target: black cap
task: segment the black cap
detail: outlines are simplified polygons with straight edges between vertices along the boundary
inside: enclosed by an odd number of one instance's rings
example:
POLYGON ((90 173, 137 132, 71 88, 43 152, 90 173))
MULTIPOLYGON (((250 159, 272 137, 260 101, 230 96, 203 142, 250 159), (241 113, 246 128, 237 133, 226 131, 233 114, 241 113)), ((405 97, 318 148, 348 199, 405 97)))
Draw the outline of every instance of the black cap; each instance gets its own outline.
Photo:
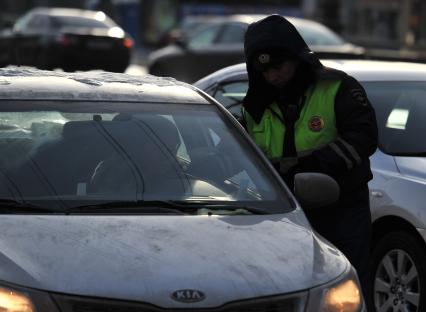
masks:
POLYGON ((264 49, 266 50, 261 50, 254 54, 253 59, 253 68, 258 71, 262 72, 274 66, 276 66, 286 61, 292 59, 296 58, 290 53, 284 50, 280 49, 264 49))

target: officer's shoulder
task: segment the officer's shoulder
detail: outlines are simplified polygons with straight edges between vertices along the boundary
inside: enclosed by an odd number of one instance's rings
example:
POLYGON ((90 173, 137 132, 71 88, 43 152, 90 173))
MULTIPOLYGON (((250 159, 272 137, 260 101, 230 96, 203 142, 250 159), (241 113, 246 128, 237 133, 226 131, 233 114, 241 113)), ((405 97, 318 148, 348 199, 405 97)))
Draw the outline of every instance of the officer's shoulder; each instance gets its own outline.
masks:
POLYGON ((329 67, 324 66, 319 69, 318 68, 317 74, 320 79, 329 80, 344 80, 348 78, 348 77, 347 73, 343 72, 344 71, 339 70, 329 67))
POLYGON ((320 69, 319 69, 317 73, 320 80, 338 80, 341 82, 341 86, 343 86, 350 89, 353 88, 362 88, 359 82, 352 76, 348 74, 343 71, 328 67, 324 67, 320 69))

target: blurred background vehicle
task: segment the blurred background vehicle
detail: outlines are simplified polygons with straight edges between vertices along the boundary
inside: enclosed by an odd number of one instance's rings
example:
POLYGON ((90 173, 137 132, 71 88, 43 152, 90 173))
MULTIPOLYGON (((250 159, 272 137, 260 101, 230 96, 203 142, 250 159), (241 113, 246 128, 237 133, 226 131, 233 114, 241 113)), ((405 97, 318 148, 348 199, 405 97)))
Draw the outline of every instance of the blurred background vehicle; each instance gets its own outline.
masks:
MULTIPOLYGON (((377 311, 390 311, 385 307, 398 306, 403 311, 424 311, 426 302, 426 226, 425 204, 426 200, 426 144, 422 137, 426 132, 426 106, 424 102, 426 95, 426 64, 359 60, 324 60, 324 65, 345 71, 358 79, 364 87, 372 104, 375 108, 379 127, 379 148, 371 158, 371 162, 374 178, 369 184, 371 209, 373 220, 373 247, 370 262, 372 295, 369 299, 377 311)), ((241 102, 245 95, 248 85, 247 74, 245 64, 240 64, 217 71, 194 84, 204 90, 221 103, 236 117, 241 117, 241 102)))
MULTIPOLYGON (((238 14, 234 15, 210 17, 200 24, 200 20, 194 19, 187 22, 194 25, 195 31, 187 32, 183 27, 183 32, 176 38, 174 43, 154 51, 149 55, 148 64, 148 73, 159 76, 169 76, 187 82, 193 82, 210 73, 221 68, 244 61, 243 45, 245 32, 249 24, 266 16, 264 15, 257 15, 238 14)), ((320 23, 306 19, 291 17, 287 17, 299 31, 311 49, 323 58, 362 58, 366 55, 364 48, 348 43, 330 29, 320 23)))
POLYGON ((218 16, 212 15, 188 15, 183 17, 179 24, 175 27, 170 30, 166 32, 163 38, 159 39, 158 45, 163 46, 176 43, 179 44, 179 42, 185 41, 198 31, 198 29, 210 23, 214 23, 215 20, 217 20, 218 16))
POLYGON ((133 44, 133 39, 102 11, 96 11, 66 8, 36 8, 31 10, 16 21, 12 28, 3 30, 0 34, 0 66, 12 64, 33 66, 44 69, 61 68, 66 71, 100 69, 117 72, 124 72, 130 61, 133 44))
MULTIPOLYGON (((175 30, 170 37, 170 31, 179 27, 186 29, 187 25, 191 25, 189 29, 195 29, 200 19, 208 16, 217 15, 227 16, 233 14, 277 14, 314 20, 328 27, 347 41, 359 45, 366 49, 366 54, 368 58, 405 61, 426 62, 426 2, 421 0, 405 0, 403 6, 401 0, 375 0, 367 1, 357 0, 353 1, 345 0, 291 0, 287 1, 269 0, 193 0, 178 1, 174 0, 27 0, 23 1, 9 0, 3 0, 0 12, 0 29, 12 24, 27 11, 38 6, 51 7, 66 7, 102 11, 111 18, 127 33, 134 39, 135 44, 132 55, 131 65, 139 65, 146 72, 147 57, 150 52, 163 46, 165 42, 169 42, 171 37, 176 37, 175 30)), ((0 67, 6 61, 1 59, 6 54, 0 53, 0 67)))

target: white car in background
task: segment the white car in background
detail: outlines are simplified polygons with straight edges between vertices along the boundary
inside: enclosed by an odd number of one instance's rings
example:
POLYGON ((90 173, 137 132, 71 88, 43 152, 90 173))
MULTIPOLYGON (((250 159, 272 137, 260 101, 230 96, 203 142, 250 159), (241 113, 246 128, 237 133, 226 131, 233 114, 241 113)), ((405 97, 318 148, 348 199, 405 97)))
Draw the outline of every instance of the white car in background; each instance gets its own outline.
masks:
MULTIPOLYGON (((370 264, 372 293, 367 299, 377 311, 426 311, 426 138, 426 64, 359 60, 324 60, 323 65, 345 71, 359 80, 364 87, 371 102, 375 108, 379 127, 379 148, 371 158, 371 162, 374 178, 369 184, 373 227, 373 244, 370 264)), ((217 71, 194 84, 208 93, 222 104, 236 117, 240 117, 241 102, 247 90, 247 74, 245 64, 240 64, 217 71)))

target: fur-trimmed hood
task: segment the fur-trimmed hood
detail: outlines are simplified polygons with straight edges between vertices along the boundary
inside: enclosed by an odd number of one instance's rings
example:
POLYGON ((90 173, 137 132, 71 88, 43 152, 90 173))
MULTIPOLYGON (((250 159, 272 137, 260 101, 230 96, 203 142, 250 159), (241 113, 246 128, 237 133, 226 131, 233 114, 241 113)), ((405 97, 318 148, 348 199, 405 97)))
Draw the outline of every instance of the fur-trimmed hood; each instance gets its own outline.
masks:
POLYGON ((249 88, 246 96, 244 100, 244 107, 252 116, 257 121, 259 122, 265 108, 280 96, 282 90, 278 90, 266 82, 261 73, 254 69, 254 59, 261 52, 267 50, 281 50, 286 54, 300 61, 299 69, 296 73, 291 86, 292 91, 290 96, 295 99, 315 78, 315 73, 323 67, 318 58, 310 49, 302 37, 293 25, 286 19, 279 15, 271 15, 249 25, 245 35, 244 49, 247 69, 249 80, 249 88))

